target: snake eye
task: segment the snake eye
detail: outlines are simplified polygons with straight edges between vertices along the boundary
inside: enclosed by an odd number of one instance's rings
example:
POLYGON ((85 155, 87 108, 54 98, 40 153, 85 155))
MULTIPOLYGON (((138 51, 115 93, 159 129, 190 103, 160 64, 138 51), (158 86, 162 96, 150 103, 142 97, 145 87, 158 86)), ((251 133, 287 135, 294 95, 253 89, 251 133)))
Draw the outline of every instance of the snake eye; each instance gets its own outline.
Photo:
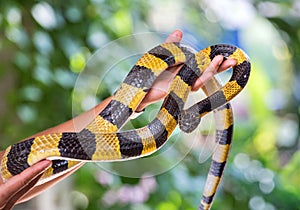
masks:
POLYGON ((201 120, 201 118, 198 112, 194 112, 191 110, 183 110, 179 116, 179 126, 182 131, 188 133, 190 133, 196 129, 199 124, 201 120))

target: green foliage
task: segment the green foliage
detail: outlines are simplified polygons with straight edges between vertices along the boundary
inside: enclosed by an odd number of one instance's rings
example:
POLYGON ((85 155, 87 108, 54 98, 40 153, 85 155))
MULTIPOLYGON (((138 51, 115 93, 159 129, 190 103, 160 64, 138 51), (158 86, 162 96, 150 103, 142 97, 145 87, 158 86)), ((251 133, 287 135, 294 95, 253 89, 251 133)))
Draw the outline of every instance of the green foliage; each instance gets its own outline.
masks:
MULTIPOLYGON (((115 68, 123 69, 107 76, 101 84, 92 81, 84 86, 88 88, 99 85, 96 96, 88 97, 83 93, 75 94, 79 76, 85 71, 85 65, 93 62, 96 50, 121 37, 141 32, 156 31, 167 33, 179 27, 185 31, 184 41, 193 46, 205 46, 225 41, 240 45, 250 56, 253 70, 250 81, 243 93, 232 101, 236 123, 232 150, 221 186, 216 196, 213 209, 263 209, 267 210, 280 209, 299 209, 299 175, 300 155, 299 151, 300 85, 300 43, 299 34, 300 22, 299 1, 235 1, 172 1, 121 1, 98 0, 84 1, 16 1, 0 1, 0 98, 0 128, 1 148, 5 149, 9 145, 37 132, 65 121, 86 110, 93 102, 86 104, 94 99, 98 102, 111 95, 125 75, 136 56, 124 61, 115 60, 115 68)), ((144 178, 129 178, 111 174, 99 167, 88 164, 75 173, 74 190, 71 194, 73 199, 74 209, 147 209, 194 209, 199 203, 209 165, 209 160, 199 165, 198 158, 201 148, 190 148, 190 137, 179 136, 178 132, 158 155, 167 151, 168 155, 161 158, 156 167, 161 168, 174 164, 172 168, 155 176, 144 178), (184 160, 176 162, 178 156, 185 156, 184 160)), ((138 162, 111 165, 108 171, 116 172, 122 168, 141 171, 146 167, 138 162)), ((128 128, 146 125, 157 106, 156 104, 146 111, 149 115, 138 118, 128 128)), ((120 51, 131 56, 136 48, 130 42, 118 46, 120 51)), ((117 52, 115 51, 102 56, 109 62, 117 52)), ((106 66, 102 64, 96 68, 105 73, 111 69, 101 69, 106 66)))

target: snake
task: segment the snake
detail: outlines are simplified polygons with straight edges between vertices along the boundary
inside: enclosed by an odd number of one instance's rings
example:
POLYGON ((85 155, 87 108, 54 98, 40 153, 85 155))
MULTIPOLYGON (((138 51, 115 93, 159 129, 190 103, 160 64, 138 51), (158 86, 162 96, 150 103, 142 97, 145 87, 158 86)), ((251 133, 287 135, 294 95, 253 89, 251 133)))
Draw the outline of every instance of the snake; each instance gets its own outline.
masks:
POLYGON ((4 182, 11 177, 18 174, 39 161, 45 159, 52 159, 52 165, 44 174, 39 183, 43 183, 43 181, 69 170, 82 162, 107 161, 121 161, 150 155, 162 147, 167 141, 177 126, 184 132, 189 133, 196 129, 203 116, 213 111, 218 122, 216 128, 216 139, 218 146, 214 152, 200 204, 199 209, 210 209, 215 194, 225 167, 231 144, 233 129, 233 116, 230 102, 246 85, 250 75, 251 66, 249 58, 245 52, 236 46, 225 44, 212 45, 197 52, 190 47, 178 42, 159 44, 141 56, 131 69, 117 90, 113 95, 111 100, 104 108, 85 128, 77 132, 62 132, 32 137, 7 147, 3 156, 0 167, 0 176, 4 182), (119 131, 135 111, 152 86, 156 78, 165 70, 170 67, 180 64, 183 66, 173 79, 168 92, 155 118, 146 126, 131 130, 119 131), (216 55, 223 55, 224 59, 232 58, 237 60, 237 64, 232 67, 232 74, 229 81, 222 87, 214 77, 206 83, 203 89, 208 96, 188 108, 183 108, 193 85, 197 79, 201 77, 212 60, 216 55))

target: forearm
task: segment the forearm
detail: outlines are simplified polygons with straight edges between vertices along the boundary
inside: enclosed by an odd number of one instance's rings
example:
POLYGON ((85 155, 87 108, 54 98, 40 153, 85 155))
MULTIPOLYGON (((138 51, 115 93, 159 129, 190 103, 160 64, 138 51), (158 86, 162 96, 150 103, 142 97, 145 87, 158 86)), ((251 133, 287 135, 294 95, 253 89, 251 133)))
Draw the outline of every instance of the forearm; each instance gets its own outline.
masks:
MULTIPOLYGON (((110 101, 112 97, 110 97, 105 100, 93 108, 81 114, 70 120, 51 128, 45 130, 31 136, 32 137, 49 134, 51 133, 66 132, 73 132, 82 130, 82 129, 98 115, 110 101)), ((19 199, 17 203, 23 202, 28 200, 34 197, 55 184, 73 173, 83 165, 83 163, 82 163, 80 164, 79 164, 69 171, 54 179, 43 184, 36 186, 31 189, 20 199, 19 199)), ((1 161, 4 154, 4 151, 0 151, 0 161, 1 161)), ((3 184, 2 179, 0 179, 0 184, 3 184)))
POLYGON ((109 97, 97 105, 93 108, 77 116, 72 119, 65 122, 56 126, 45 130, 33 135, 32 137, 49 134, 51 133, 66 132, 74 132, 82 130, 85 126, 95 118, 106 106, 111 100, 112 97, 109 97))

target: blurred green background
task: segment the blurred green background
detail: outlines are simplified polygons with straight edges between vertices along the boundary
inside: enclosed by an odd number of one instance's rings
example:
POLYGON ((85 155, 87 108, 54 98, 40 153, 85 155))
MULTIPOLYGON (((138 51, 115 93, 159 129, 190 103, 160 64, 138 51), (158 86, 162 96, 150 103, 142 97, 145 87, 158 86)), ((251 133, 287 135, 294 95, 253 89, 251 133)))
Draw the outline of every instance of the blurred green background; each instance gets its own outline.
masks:
MULTIPOLYGON (((103 56, 107 61, 120 62, 113 56, 121 51, 126 53, 131 45, 117 41, 109 56, 101 51, 92 57, 98 48, 108 49, 112 41, 129 35, 153 32, 156 38, 150 40, 149 45, 154 46, 165 38, 167 34, 176 29, 183 29, 185 42, 198 49, 214 44, 224 42, 237 45, 244 49, 251 58, 252 66, 252 73, 250 81, 246 88, 232 103, 235 116, 235 130, 232 150, 222 183, 217 195, 212 209, 238 209, 273 210, 300 209, 300 155, 299 151, 300 55, 300 0, 288 1, 222 0, 150 1, 140 0, 124 1, 94 0, 70 1, 34 1, 2 0, 0 4, 0 111, 0 146, 3 150, 9 145, 37 132, 65 121, 86 110, 110 95, 120 83, 138 56, 133 56, 134 48, 128 51, 131 58, 119 63, 121 74, 115 73, 104 78, 97 88, 96 95, 79 94, 74 87, 78 85, 78 78, 84 71, 86 63, 103 56)), ((192 149, 182 161, 163 173, 145 178, 132 178, 124 176, 120 173, 112 173, 95 164, 87 164, 70 177, 35 199, 15 207, 15 209, 110 209, 151 210, 196 209, 199 203, 210 161, 198 160, 200 151, 192 149)), ((175 139, 183 145, 173 147, 175 140, 166 145, 171 156, 166 158, 166 162, 175 157, 183 154, 182 147, 188 140, 181 136, 175 139)), ((131 126, 140 126, 149 122, 149 117, 143 116, 133 122, 131 126)), ((101 69, 104 65, 94 71, 106 72, 110 69, 101 69)), ((164 168, 165 161, 159 161, 158 165, 164 168)), ((121 162, 117 167, 123 167, 121 162)), ((152 113, 151 108, 146 111, 152 113)))

